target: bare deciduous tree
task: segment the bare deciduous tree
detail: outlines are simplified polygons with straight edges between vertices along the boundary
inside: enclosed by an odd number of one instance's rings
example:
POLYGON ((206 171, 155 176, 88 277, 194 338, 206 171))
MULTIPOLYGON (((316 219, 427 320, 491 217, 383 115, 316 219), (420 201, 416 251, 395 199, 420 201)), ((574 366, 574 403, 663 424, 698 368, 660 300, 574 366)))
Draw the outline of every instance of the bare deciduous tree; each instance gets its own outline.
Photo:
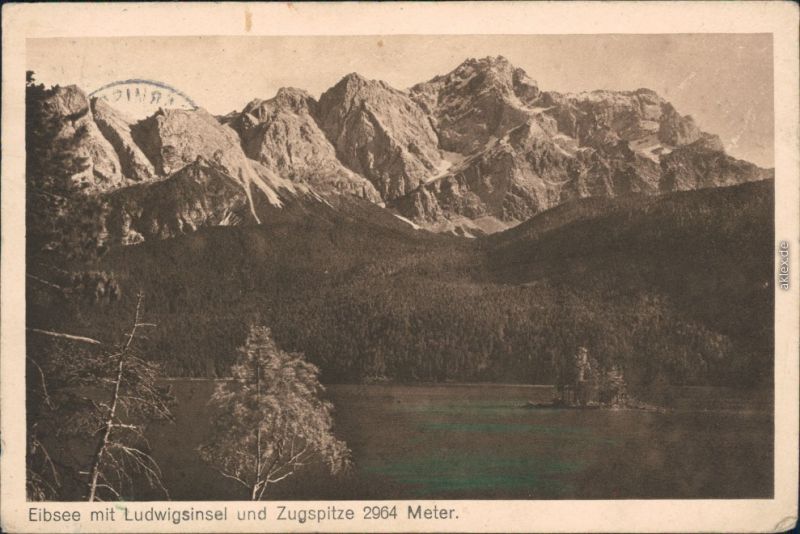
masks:
POLYGON ((146 361, 138 354, 135 342, 142 328, 153 325, 142 321, 144 296, 139 293, 132 326, 116 350, 109 350, 108 345, 92 339, 85 340, 79 336, 41 336, 48 342, 28 355, 29 368, 37 371, 28 377, 28 395, 36 398, 32 405, 38 410, 29 416, 28 492, 31 499, 66 498, 82 497, 91 501, 130 498, 142 480, 168 497, 168 493, 161 480, 161 472, 150 452, 144 428, 150 421, 171 418, 169 407, 172 399, 166 388, 158 384, 160 370, 156 364, 146 361))
POLYGON ((232 369, 233 379, 219 384, 209 404, 212 414, 212 430, 210 438, 199 449, 201 457, 226 478, 233 480, 246 489, 250 500, 262 500, 269 485, 285 480, 310 462, 323 462, 334 475, 349 466, 349 449, 333 435, 332 405, 320 398, 323 389, 318 379, 318 369, 304 360, 302 354, 284 352, 277 347, 266 327, 251 326, 245 346, 240 349, 240 359, 232 369))
POLYGON ((143 295, 139 293, 132 327, 119 351, 109 356, 101 366, 108 368, 109 363, 114 372, 102 377, 101 382, 111 389, 107 392, 108 400, 92 401, 95 410, 91 412, 86 422, 90 428, 99 428, 97 445, 88 474, 87 499, 91 501, 102 500, 103 489, 115 499, 122 498, 121 486, 132 481, 134 473, 142 474, 151 486, 159 488, 168 497, 168 492, 161 480, 160 468, 148 451, 148 441, 144 434, 144 423, 153 418, 171 419, 166 392, 157 386, 158 368, 153 363, 145 361, 137 355, 133 342, 140 328, 156 325, 141 322, 141 308, 143 295))

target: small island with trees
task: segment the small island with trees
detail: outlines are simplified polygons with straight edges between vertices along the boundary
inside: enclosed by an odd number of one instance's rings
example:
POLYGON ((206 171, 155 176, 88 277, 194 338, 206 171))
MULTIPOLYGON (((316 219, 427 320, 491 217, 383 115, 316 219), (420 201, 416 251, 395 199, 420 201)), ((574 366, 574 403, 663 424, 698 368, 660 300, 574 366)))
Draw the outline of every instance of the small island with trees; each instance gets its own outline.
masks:
POLYGON ((604 365, 591 356, 587 347, 581 345, 573 355, 568 354, 554 359, 555 381, 555 395, 550 403, 527 402, 525 408, 586 408, 631 409, 654 411, 661 411, 665 409, 638 401, 629 394, 627 383, 621 366, 615 363, 604 365))

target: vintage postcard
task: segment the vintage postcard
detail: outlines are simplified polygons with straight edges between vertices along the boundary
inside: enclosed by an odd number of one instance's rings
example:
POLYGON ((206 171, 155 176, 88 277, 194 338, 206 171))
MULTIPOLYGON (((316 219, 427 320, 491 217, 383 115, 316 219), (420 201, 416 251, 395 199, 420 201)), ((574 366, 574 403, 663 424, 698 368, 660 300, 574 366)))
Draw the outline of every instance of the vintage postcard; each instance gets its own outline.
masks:
POLYGON ((790 2, 667 3, 499 3, 77 4, 5 5, 3 9, 2 176, 2 531, 7 532, 781 532, 796 525, 798 474, 798 6, 790 2))

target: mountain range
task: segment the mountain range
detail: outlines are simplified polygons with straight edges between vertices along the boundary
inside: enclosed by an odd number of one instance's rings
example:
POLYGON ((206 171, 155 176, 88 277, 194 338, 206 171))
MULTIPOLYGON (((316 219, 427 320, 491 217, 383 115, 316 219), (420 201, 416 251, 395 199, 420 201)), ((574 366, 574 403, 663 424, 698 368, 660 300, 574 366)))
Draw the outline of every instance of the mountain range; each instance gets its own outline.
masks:
POLYGON ((480 381, 554 383, 557 362, 583 346, 604 365, 621 365, 632 385, 648 390, 657 383, 768 386, 773 378, 773 171, 727 156, 721 142, 650 89, 563 94, 545 91, 502 57, 467 60, 453 71, 403 91, 350 73, 316 99, 301 89, 286 88, 222 117, 201 110, 163 109, 140 121, 129 120, 102 99, 89 98, 75 85, 47 90, 44 104, 57 119, 60 133, 89 164, 73 177, 87 194, 106 199, 105 226, 113 245, 96 266, 119 283, 121 298, 115 303, 88 303, 76 314, 54 314, 51 296, 27 299, 28 316, 40 318, 42 328, 101 338, 107 333, 126 331, 139 290, 146 295, 146 315, 157 326, 142 342, 142 351, 161 361, 170 376, 225 377, 251 322, 268 325, 281 348, 301 352, 322 370, 324 382, 397 381, 480 381))
POLYGON ((351 72, 317 99, 301 89, 283 87, 270 100, 255 99, 240 110, 218 118, 199 108, 194 110, 162 109, 141 121, 128 120, 103 99, 89 98, 76 86, 56 87, 46 104, 62 118, 62 135, 70 136, 82 127, 81 153, 91 164, 75 178, 91 193, 106 197, 111 208, 106 225, 114 241, 124 244, 177 236, 203 227, 259 223, 292 204, 314 209, 342 195, 359 198, 382 207, 413 227, 473 237, 510 228, 544 211, 575 199, 648 195, 730 185, 772 178, 774 172, 727 155, 718 136, 702 131, 695 121, 651 90, 603 91, 567 94, 541 90, 528 74, 500 56, 466 60, 452 71, 402 91, 351 72))

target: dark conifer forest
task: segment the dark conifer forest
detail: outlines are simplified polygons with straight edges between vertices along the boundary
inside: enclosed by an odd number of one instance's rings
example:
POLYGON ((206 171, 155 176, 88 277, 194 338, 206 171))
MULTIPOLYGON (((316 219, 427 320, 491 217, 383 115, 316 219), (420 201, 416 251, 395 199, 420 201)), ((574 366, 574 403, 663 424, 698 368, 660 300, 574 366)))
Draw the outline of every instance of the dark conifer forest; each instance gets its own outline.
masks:
POLYGON ((772 381, 773 237, 773 182, 766 181, 652 197, 575 200, 543 213, 511 230, 473 240, 415 230, 377 206, 345 196, 313 210, 297 207, 271 211, 261 225, 207 228, 174 239, 112 249, 101 263, 120 285, 123 297, 118 301, 80 306, 76 314, 49 318, 54 327, 68 316, 72 328, 90 336, 118 330, 132 312, 138 291, 147 295, 147 315, 157 326, 142 343, 143 352, 160 361, 169 376, 225 377, 252 321, 269 326, 281 348, 302 352, 322 370, 322 382, 399 381, 484 381, 553 384, 555 359, 584 347, 602 364, 621 366, 634 387, 653 383, 764 386, 772 381))

